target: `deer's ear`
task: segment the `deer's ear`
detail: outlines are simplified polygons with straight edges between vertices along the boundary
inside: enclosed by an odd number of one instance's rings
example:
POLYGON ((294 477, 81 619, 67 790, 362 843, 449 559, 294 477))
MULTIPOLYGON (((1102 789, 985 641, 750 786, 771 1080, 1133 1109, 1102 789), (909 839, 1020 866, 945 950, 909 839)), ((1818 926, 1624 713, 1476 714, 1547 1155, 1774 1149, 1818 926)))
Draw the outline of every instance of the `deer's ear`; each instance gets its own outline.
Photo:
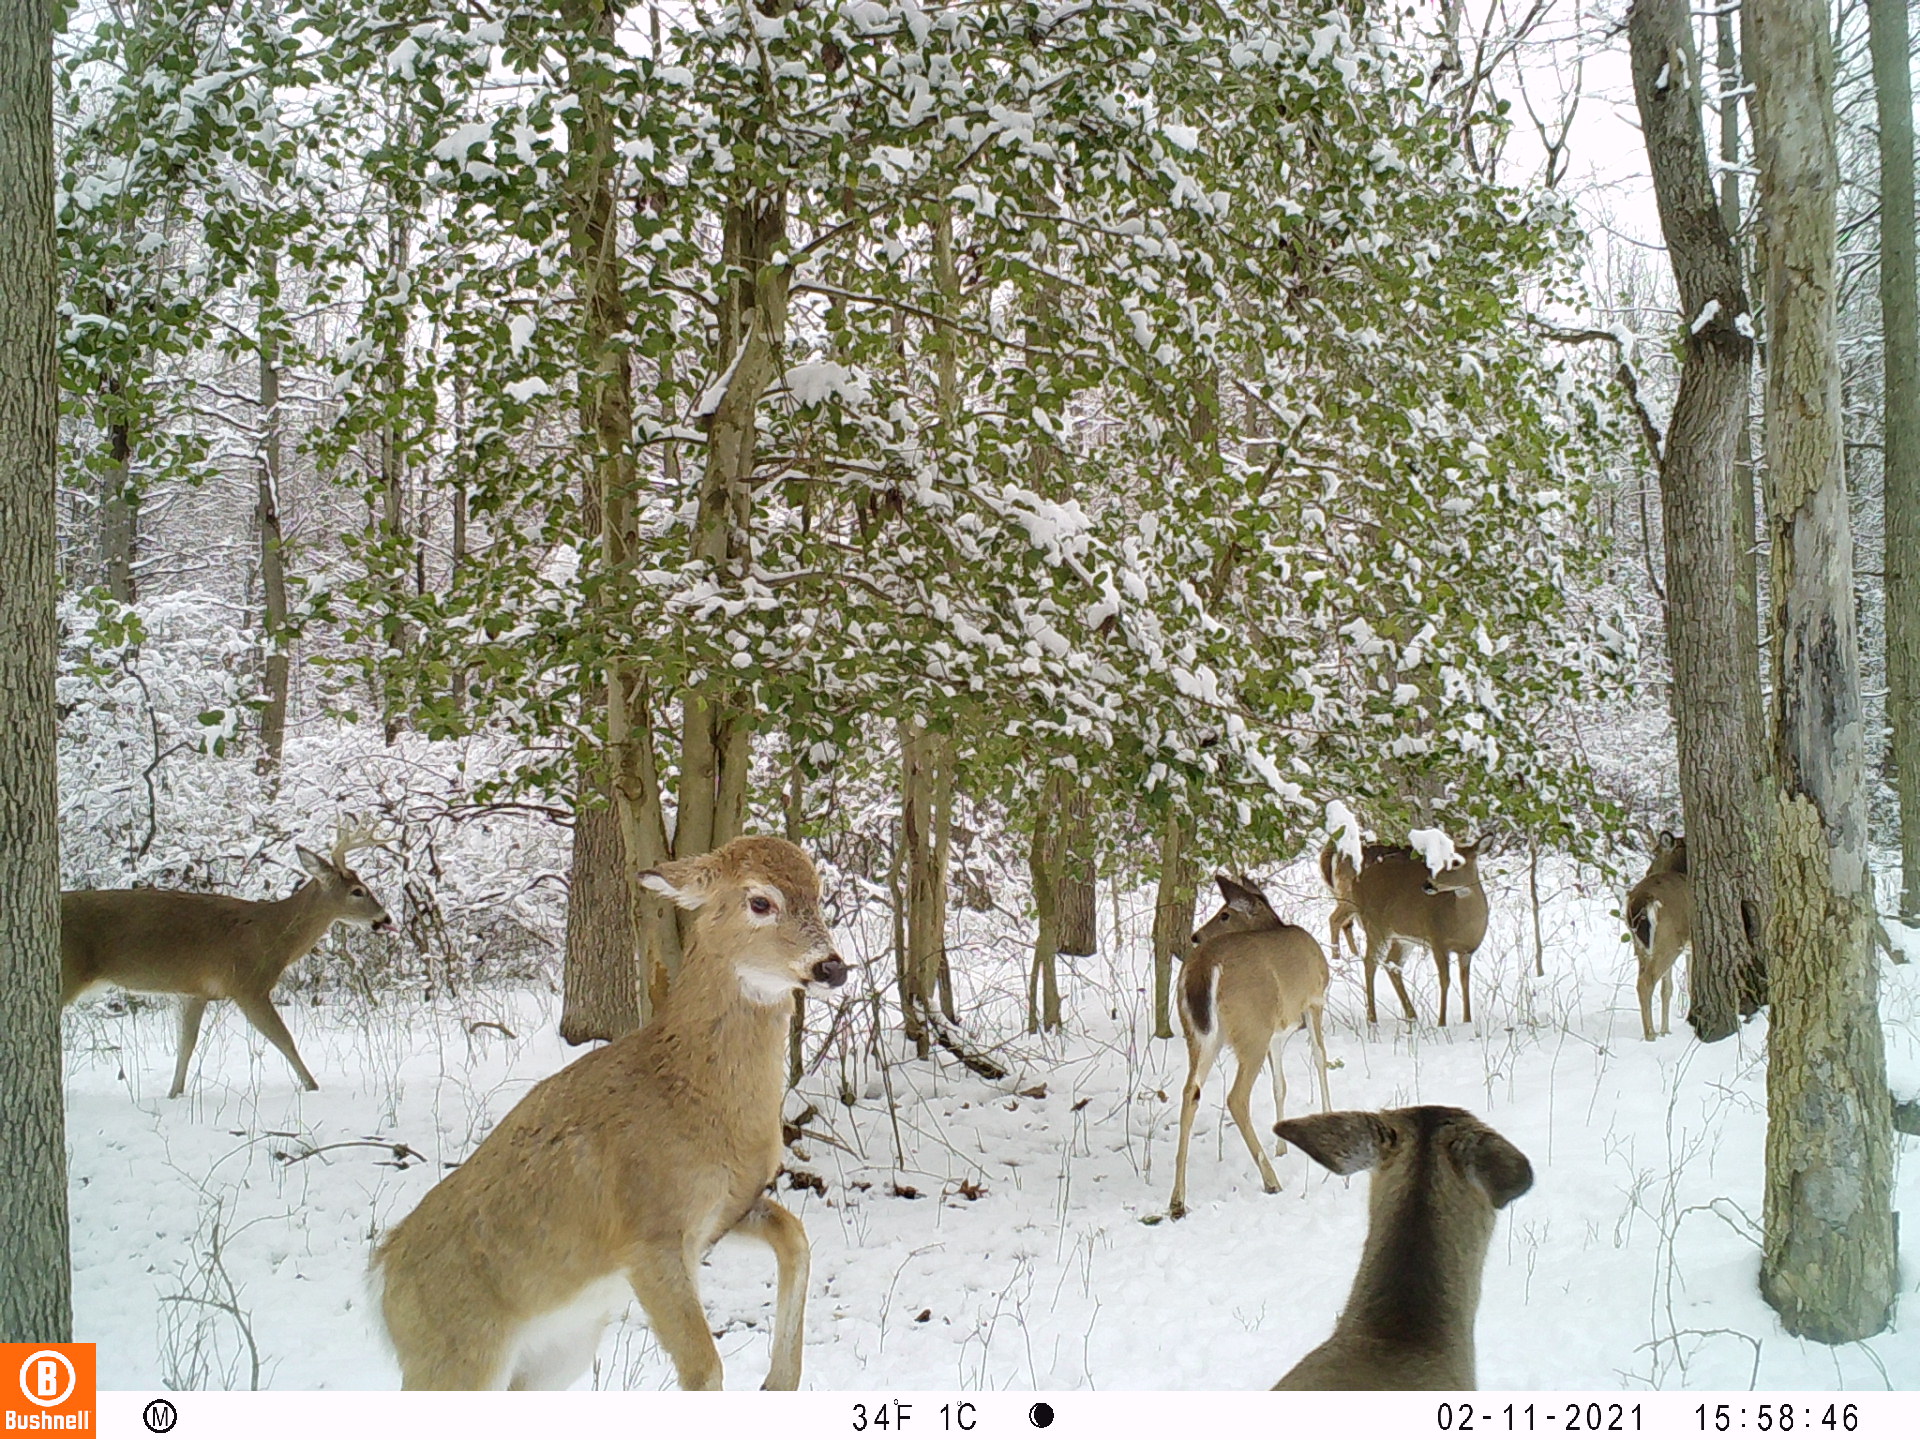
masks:
POLYGON ((296 855, 302 866, 310 876, 318 880, 328 880, 336 877, 338 873, 333 865, 325 858, 301 845, 296 844, 296 855))
POLYGON ((1282 1121, 1274 1127, 1276 1135, 1299 1146, 1312 1159, 1335 1174, 1349 1175, 1374 1168, 1392 1138, 1387 1126, 1373 1113, 1349 1111, 1324 1113, 1282 1121))
POLYGON ((706 856, 697 859, 666 861, 638 874, 639 883, 649 890, 672 899, 679 908, 690 911, 697 910, 710 898, 714 874, 712 866, 706 863, 706 856))
POLYGON ((1531 1188, 1534 1178, 1532 1168, 1525 1155, 1498 1133, 1484 1126, 1477 1126, 1469 1139, 1457 1148, 1456 1155, 1463 1170, 1481 1186, 1496 1210, 1502 1208, 1531 1188))

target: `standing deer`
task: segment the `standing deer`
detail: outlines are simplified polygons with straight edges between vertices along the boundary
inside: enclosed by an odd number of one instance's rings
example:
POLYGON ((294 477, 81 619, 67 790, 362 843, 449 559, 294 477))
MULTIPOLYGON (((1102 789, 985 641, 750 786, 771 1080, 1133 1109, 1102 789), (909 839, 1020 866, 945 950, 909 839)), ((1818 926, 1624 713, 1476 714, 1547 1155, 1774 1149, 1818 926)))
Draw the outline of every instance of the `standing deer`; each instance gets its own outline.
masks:
POLYGON ((817 873, 804 851, 782 839, 745 837, 698 858, 665 862, 638 879, 693 914, 684 966, 651 1022, 542 1081, 523 1098, 461 1166, 439 1182, 377 1248, 373 1265, 381 1312, 408 1389, 564 1388, 591 1365, 604 1324, 637 1296, 684 1389, 720 1389, 723 1368, 699 1298, 696 1272, 710 1246, 729 1232, 761 1239, 776 1252, 778 1279, 771 1366, 764 1389, 794 1389, 800 1380, 809 1247, 801 1222, 765 1193, 779 1169, 787 1044, 798 993, 829 994, 847 979, 820 912, 817 873))
POLYGON ((1288 1390, 1472 1390, 1476 1384, 1474 1325, 1495 1213, 1532 1187, 1533 1173, 1528 1159, 1508 1141, 1465 1110, 1437 1105, 1376 1112, 1334 1112, 1283 1122, 1275 1130, 1336 1175, 1372 1170, 1368 1233, 1351 1291, 1331 1337, 1299 1361, 1273 1388, 1288 1390))
POLYGON ((1661 1035, 1669 1033, 1670 1007, 1674 986, 1672 972, 1680 954, 1690 946, 1694 912, 1684 839, 1664 830, 1646 876, 1629 892, 1625 914, 1631 932, 1638 963, 1637 989, 1646 1041, 1656 1039, 1652 1021, 1652 994, 1656 983, 1661 990, 1661 1035))
POLYGON ((176 994, 183 997, 176 1066, 169 1099, 182 1095, 205 1009, 213 1000, 232 999, 252 1026, 283 1054, 308 1092, 319 1088, 269 996, 283 973, 320 941, 337 921, 378 930, 390 925, 386 909, 344 859, 351 850, 379 843, 375 835, 358 825, 338 828, 330 859, 296 845, 298 859, 311 878, 290 896, 276 901, 252 901, 221 895, 153 889, 63 891, 61 902, 62 1001, 65 1005, 93 986, 109 983, 140 993, 176 994))
POLYGON ((1358 913, 1353 903, 1353 886, 1361 868, 1389 855, 1414 853, 1409 848, 1370 843, 1362 845, 1362 858, 1359 866, 1332 840, 1321 849, 1320 864, 1323 880, 1336 901, 1329 923, 1332 957, 1338 959, 1341 954, 1341 941, 1344 936, 1349 952, 1357 956, 1363 953, 1355 932, 1358 913))
POLYGON ((1434 875, 1420 854, 1406 847, 1381 847, 1379 859, 1369 859, 1355 879, 1352 902, 1366 934, 1365 971, 1368 1022, 1376 1022, 1375 973, 1382 959, 1409 1022, 1415 1018, 1414 1006, 1402 980, 1402 961, 1408 944, 1422 944, 1432 952, 1440 977, 1439 1025, 1447 1025, 1450 955, 1458 958, 1463 1022, 1472 1023, 1469 987, 1470 960, 1485 938, 1489 908, 1476 866, 1480 844, 1458 847, 1456 863, 1434 875))
POLYGON ((1223 1044, 1232 1048, 1238 1064, 1227 1098, 1228 1108, 1260 1171, 1266 1193, 1276 1192, 1279 1183, 1251 1124, 1248 1103, 1252 1086, 1270 1060, 1277 1121, 1283 1114, 1286 1088, 1280 1052, 1290 1031, 1309 1023, 1323 1109, 1330 1104, 1322 1019, 1329 974, 1325 953, 1310 932, 1282 921, 1259 890, 1220 874, 1216 879, 1224 901, 1223 908, 1197 931, 1179 979, 1178 1000, 1190 1066, 1183 1091, 1174 1188, 1168 1212, 1176 1220, 1186 1214, 1185 1192, 1189 1141, 1201 1090, 1223 1044))

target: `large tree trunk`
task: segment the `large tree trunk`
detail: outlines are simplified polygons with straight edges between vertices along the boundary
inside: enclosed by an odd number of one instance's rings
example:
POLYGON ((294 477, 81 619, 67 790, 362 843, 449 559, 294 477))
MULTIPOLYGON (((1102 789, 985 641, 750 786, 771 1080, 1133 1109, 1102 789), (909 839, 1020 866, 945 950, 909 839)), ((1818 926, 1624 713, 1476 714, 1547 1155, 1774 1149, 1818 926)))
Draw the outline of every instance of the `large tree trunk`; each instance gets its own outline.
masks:
POLYGON ((612 808, 604 765, 595 765, 585 780, 594 790, 583 790, 576 808, 571 860, 564 972, 564 1000, 559 1032, 568 1044, 576 1045, 595 1040, 613 1040, 639 1027, 647 1019, 634 924, 636 911, 630 888, 619 821, 612 808))
POLYGON ((1190 823, 1171 803, 1160 841, 1159 872, 1153 927, 1154 1034, 1158 1038, 1173 1038, 1171 998, 1175 959, 1184 960, 1192 933, 1198 878, 1188 854, 1190 823))
MULTIPOLYGON (((610 604, 617 610, 632 576, 638 543, 634 512, 638 475, 634 454, 629 331, 614 201, 614 128, 603 91, 610 73, 599 53, 613 43, 614 15, 601 0, 572 0, 568 16, 581 41, 569 72, 578 104, 567 112, 569 239, 581 306, 580 430, 587 468, 582 491, 583 541, 599 542, 610 604)), ((650 894, 632 898, 627 943, 619 947, 617 924, 608 910, 628 888, 628 877, 670 858, 653 738, 651 693, 633 660, 617 653, 606 667, 607 763, 587 765, 580 784, 584 796, 611 791, 620 844, 617 854, 597 834, 591 807, 582 808, 585 839, 576 831, 574 891, 595 909, 583 918, 578 953, 570 920, 569 959, 593 970, 569 981, 569 995, 609 997, 613 1007, 575 1014, 583 1037, 623 1022, 625 995, 638 941, 642 981, 634 1000, 636 1022, 658 1002, 679 966, 682 947, 670 904, 650 894), (601 869, 583 877, 581 862, 601 869)))
MULTIPOLYGON (((282 432, 278 339, 264 301, 259 318, 258 353, 258 401, 261 429, 261 447, 257 475, 256 526, 259 541, 264 608, 263 622, 265 701, 261 717, 262 771, 274 771, 279 766, 284 746, 290 679, 287 590, 284 563, 284 540, 277 506, 282 469, 282 432)), ((264 270, 269 290, 277 289, 275 262, 269 257, 264 270)))
POLYGON ((1867 851, 1863 709, 1856 647, 1849 515, 1843 468, 1835 273, 1837 167, 1828 17, 1825 0, 1752 0, 1747 11, 1750 69, 1754 76, 1762 248, 1771 311, 1766 392, 1767 503, 1772 541, 1775 701, 1772 980, 1762 1291, 1790 1333, 1830 1343, 1860 1340, 1886 1327, 1896 1294, 1897 1264, 1892 1208, 1892 1121, 1879 1014, 1867 851))
POLYGON ((904 909, 900 959, 900 994, 904 1029, 923 1059, 929 1052, 932 1041, 927 1025, 937 1005, 952 1019, 951 979, 943 987, 948 890, 946 872, 948 867, 953 748, 951 737, 902 725, 902 762, 904 909))
POLYGON ((1916 299, 1915 172, 1908 19, 1905 0, 1869 0, 1870 38, 1880 131, 1880 293, 1884 338, 1884 554, 1889 761, 1899 802, 1902 858, 1901 911, 1908 916, 1920 916, 1920 302, 1916 299))
POLYGON ((0 1343, 64 1342, 71 1338, 66 1155, 60 1040, 55 715, 55 473, 58 413, 51 75, 53 15, 47 0, 23 0, 0 9, 0 203, 0 898, 0 1155, 0 1343))
POLYGON ((1661 466, 1666 555, 1668 641, 1674 681, 1673 705, 1696 915, 1690 976, 1690 1022, 1702 1041, 1726 1038, 1761 991, 1755 942, 1765 916, 1765 890, 1757 865, 1759 715, 1757 653, 1744 636, 1740 610, 1741 547, 1735 521, 1738 437, 1745 424, 1752 349, 1748 305, 1738 261, 1713 192, 1700 110, 1699 69, 1685 0, 1636 0, 1628 14, 1633 77, 1663 229, 1687 327, 1681 378, 1661 466))

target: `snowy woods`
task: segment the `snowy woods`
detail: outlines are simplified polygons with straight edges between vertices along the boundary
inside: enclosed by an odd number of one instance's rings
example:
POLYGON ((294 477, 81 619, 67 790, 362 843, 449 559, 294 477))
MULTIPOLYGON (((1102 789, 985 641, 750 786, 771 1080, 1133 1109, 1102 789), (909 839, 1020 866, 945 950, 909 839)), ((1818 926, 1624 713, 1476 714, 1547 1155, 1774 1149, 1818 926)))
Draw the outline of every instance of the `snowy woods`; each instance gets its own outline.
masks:
MULTIPOLYGON (((33 3, 0 20, 0 384, 0 1020, 9 1040, 0 1222, 32 1241, 1 1272, 0 1340, 97 1339, 104 1388, 381 1388, 395 1383, 368 1256, 547 1077, 691 1009, 730 934, 685 867, 740 836, 783 836, 810 856, 843 984, 804 946, 778 993, 779 1146, 767 1177, 812 1244, 799 1382, 811 1388, 1266 1388, 1331 1333, 1368 1239, 1368 1180, 1299 1145, 1276 1158, 1259 1038, 1240 1086, 1232 1036, 1265 1015, 1286 1112, 1461 1106, 1490 1158, 1442 1209, 1492 1205, 1464 1376, 1492 1389, 1920 1385, 1895 1239, 1920 1078, 1920 862, 1920 636, 1910 34, 1901 0, 1749 0, 1722 13, 1673 3, 1367 6, 1346 0, 815 0, 507 6, 416 0, 82 0, 54 20, 33 3), (189 905, 138 941, 151 966, 113 971, 120 897, 84 925, 103 988, 81 995, 57 889, 308 899, 274 944, 233 942, 189 905), (1273 966, 1276 1001, 1241 999, 1227 968, 1273 966), (1654 1034, 1659 974, 1679 948, 1672 1033, 1654 1034)), ((787 1371, 767 1250, 728 1239, 696 1277, 730 1388, 787 1371)), ((583 1384, 650 1389, 700 1376, 622 1289, 583 1384)), ((769 946, 797 892, 711 885, 771 927, 726 944, 769 946)))

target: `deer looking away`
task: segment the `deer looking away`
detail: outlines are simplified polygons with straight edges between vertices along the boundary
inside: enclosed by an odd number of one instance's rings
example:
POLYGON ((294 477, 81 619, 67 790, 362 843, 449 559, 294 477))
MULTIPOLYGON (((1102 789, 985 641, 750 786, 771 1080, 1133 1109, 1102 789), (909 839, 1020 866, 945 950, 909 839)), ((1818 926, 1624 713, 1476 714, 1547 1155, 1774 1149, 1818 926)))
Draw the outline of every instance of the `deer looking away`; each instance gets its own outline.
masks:
POLYGON ((178 1054, 169 1099, 182 1095, 204 1012, 211 1001, 231 998, 254 1028, 283 1054, 307 1091, 319 1089, 269 996, 283 973, 324 937, 337 920, 378 930, 390 924, 386 909, 344 859, 351 850, 379 843, 376 835, 356 825, 339 827, 329 859, 296 845, 296 855, 311 878, 289 897, 274 901, 251 901, 223 895, 152 889, 67 891, 61 895, 62 1002, 64 1006, 93 986, 109 983, 134 992, 182 995, 178 1054))
POLYGON ((1326 1113, 1280 1123, 1275 1130, 1336 1175, 1372 1170, 1368 1232, 1352 1288, 1331 1337, 1299 1361, 1273 1388, 1284 1390, 1471 1390, 1476 1384, 1474 1325, 1495 1213, 1532 1187, 1533 1173, 1525 1154, 1470 1113, 1452 1107, 1422 1106, 1388 1111, 1326 1113))
POLYGON ((1638 962, 1637 988, 1645 1039, 1650 1042, 1656 1038, 1652 1022, 1652 993, 1657 983, 1661 992, 1661 1035, 1669 1033, 1670 1007, 1674 986, 1672 972, 1680 954, 1690 946, 1695 907, 1688 874, 1685 839, 1663 831, 1647 874, 1629 893, 1625 912, 1638 962))
POLYGON ((1323 880, 1336 902, 1329 923, 1332 957, 1338 959, 1341 954, 1341 941, 1344 936, 1349 951, 1356 956, 1364 953, 1354 930, 1359 915, 1353 903, 1353 888, 1360 869, 1388 855, 1414 853, 1407 848, 1371 843, 1363 845, 1360 866, 1335 842, 1330 840, 1320 853, 1320 867, 1323 880))
POLYGON ((1407 847, 1378 847, 1378 859, 1370 855, 1353 882, 1352 904, 1368 937, 1364 964, 1368 1022, 1376 1022, 1375 973, 1382 960, 1409 1022, 1416 1016, 1402 977, 1402 960, 1409 944, 1422 944, 1432 952, 1439 974, 1439 1025, 1447 1023, 1451 955, 1458 958, 1462 1020, 1472 1023, 1469 987, 1470 960, 1486 936, 1489 905, 1476 868, 1480 843, 1457 848, 1456 861, 1435 873, 1418 851, 1407 847))
POLYGON ((441 1180, 379 1246, 372 1261, 381 1312, 408 1389, 564 1388, 591 1365, 604 1324, 637 1296, 684 1389, 720 1389, 722 1364, 703 1310, 695 1276, 708 1249, 727 1233, 761 1239, 775 1251, 779 1276, 767 1390, 798 1387, 810 1252, 802 1222, 765 1193, 780 1167, 787 1045, 798 993, 828 994, 847 979, 820 912, 817 873, 804 851, 784 840, 743 836, 704 856, 664 863, 638 878, 693 915, 684 966, 650 1023, 538 1083, 461 1166, 441 1180))
POLYGON ((1279 1184, 1249 1118, 1248 1097, 1263 1068, 1270 1060, 1277 1121, 1283 1114, 1286 1089, 1280 1052, 1290 1031, 1309 1023, 1323 1109, 1330 1104, 1322 1020, 1329 974, 1325 953, 1310 932, 1281 920, 1259 889, 1221 875, 1215 878, 1226 904, 1196 932, 1179 980, 1177 1002, 1186 1039, 1190 1069, 1183 1089, 1174 1187, 1168 1213, 1177 1220, 1186 1214, 1185 1189, 1191 1131, 1203 1085, 1224 1043, 1234 1051, 1238 1066, 1227 1097, 1227 1106, 1259 1169, 1266 1193, 1276 1192, 1279 1184))

